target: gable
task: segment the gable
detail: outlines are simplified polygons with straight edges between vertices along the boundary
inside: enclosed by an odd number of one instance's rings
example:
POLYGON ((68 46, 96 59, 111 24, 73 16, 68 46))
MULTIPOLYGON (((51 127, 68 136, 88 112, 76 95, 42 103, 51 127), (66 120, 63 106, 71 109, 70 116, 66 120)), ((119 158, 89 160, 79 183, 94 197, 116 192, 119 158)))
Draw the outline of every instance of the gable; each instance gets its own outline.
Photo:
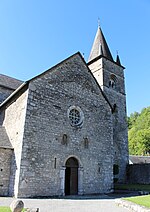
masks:
POLYGON ((61 99, 61 95, 68 95, 72 96, 72 97, 77 95, 82 97, 83 93, 85 95, 89 93, 90 93, 94 96, 95 94, 98 98, 102 99, 109 108, 110 109, 112 109, 106 97, 102 91, 99 85, 88 67, 85 62, 80 53, 76 53, 76 54, 70 57, 47 71, 32 79, 31 78, 30 85, 30 90, 38 90, 40 85, 42 90, 42 88, 46 87, 45 92, 49 93, 50 92, 55 94, 57 89, 57 97, 61 99))
POLYGON ((30 84, 30 90, 36 90, 37 88, 33 86, 39 81, 45 81, 46 85, 48 83, 47 88, 50 84, 51 88, 53 85, 55 86, 59 84, 61 88, 61 90, 65 82, 64 92, 67 84, 74 88, 75 90, 75 84, 77 85, 78 84, 77 88, 81 87, 84 88, 88 89, 92 92, 100 96, 107 104, 111 110, 112 111, 113 111, 112 107, 108 100, 106 96, 101 89, 101 88, 91 72, 83 58, 79 52, 59 63, 53 67, 44 72, 28 81, 24 83, 6 99, 0 106, 0 108, 7 105, 8 103, 18 96, 18 93, 23 92, 25 91, 29 84, 30 84))

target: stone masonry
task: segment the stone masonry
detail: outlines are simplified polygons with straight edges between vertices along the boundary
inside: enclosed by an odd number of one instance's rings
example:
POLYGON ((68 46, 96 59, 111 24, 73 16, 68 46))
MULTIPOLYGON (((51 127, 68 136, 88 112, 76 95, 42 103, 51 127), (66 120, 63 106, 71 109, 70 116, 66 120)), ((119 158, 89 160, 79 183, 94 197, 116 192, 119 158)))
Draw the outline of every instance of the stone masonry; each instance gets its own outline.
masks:
POLYGON ((0 196, 6 196, 8 195, 9 187, 10 172, 11 164, 12 153, 12 149, 1 148, 0 146, 0 177, 1 175, 0 180, 0 196))
POLYGON ((37 196, 43 196, 64 195, 64 174, 65 162, 69 157, 73 156, 78 159, 79 163, 80 176, 79 177, 79 193, 84 194, 110 192, 112 188, 113 179, 112 168, 113 159, 112 156, 112 122, 111 111, 109 106, 99 90, 95 81, 89 72, 86 66, 79 55, 76 55, 50 71, 31 81, 29 85, 29 90, 24 135, 21 162, 18 197, 37 196), (84 122, 82 127, 74 128, 70 125, 67 115, 67 111, 71 105, 76 105, 80 107, 84 114, 84 122), (67 134, 68 140, 67 145, 61 144, 63 134, 67 134), (89 148, 84 147, 84 138, 89 139, 89 148), (56 167, 54 167, 54 161, 56 157, 56 167), (103 159, 105 153, 105 160, 103 159))
POLYGON ((113 165, 116 164, 119 168, 118 180, 123 183, 126 179, 126 166, 128 162, 128 147, 127 134, 126 111, 126 97, 125 92, 123 67, 118 56, 116 63, 113 59, 105 39, 99 27, 90 56, 90 60, 87 64, 79 52, 75 54, 41 74, 24 83, 9 96, 8 92, 4 88, 9 86, 14 89, 14 86, 19 86, 21 82, 5 76, 0 75, 0 101, 3 101, 0 106, 0 195, 8 195, 18 197, 30 197, 76 195, 108 193, 113 191, 113 165))
POLYGON ((24 126, 26 109, 27 96, 27 92, 26 90, 23 94, 19 94, 12 102, 11 101, 5 110, 5 117, 3 123, 3 125, 5 128, 11 144, 14 150, 14 155, 12 163, 12 167, 11 172, 12 170, 11 176, 10 191, 9 191, 11 195, 12 195, 18 191, 18 184, 20 172, 20 161, 22 149, 22 142, 24 130, 24 126), (16 179, 12 179, 13 176, 16 179), (12 182, 13 184, 13 185, 11 184, 12 182))
POLYGON ((118 66, 116 63, 110 61, 105 58, 99 58, 98 60, 93 63, 89 65, 89 67, 94 75, 105 95, 106 95, 110 102, 113 110, 113 137, 114 143, 113 141, 114 151, 114 164, 120 165, 119 166, 119 173, 118 177, 120 182, 125 182, 126 178, 126 167, 128 163, 128 143, 126 113, 126 97, 125 93, 124 76, 123 67, 118 66), (115 88, 111 88, 109 84, 111 79, 111 75, 116 77, 115 88))

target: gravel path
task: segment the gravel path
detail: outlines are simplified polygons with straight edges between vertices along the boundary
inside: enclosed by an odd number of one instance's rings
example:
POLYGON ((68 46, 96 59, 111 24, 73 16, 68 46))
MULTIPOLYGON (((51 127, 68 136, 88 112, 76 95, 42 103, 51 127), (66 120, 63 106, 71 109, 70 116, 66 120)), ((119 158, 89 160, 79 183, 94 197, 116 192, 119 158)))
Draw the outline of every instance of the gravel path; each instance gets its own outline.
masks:
MULTIPOLYGON (((40 208, 40 212, 128 212, 128 210, 124 208, 120 207, 118 207, 115 203, 115 198, 110 197, 106 195, 99 195, 101 196, 92 197, 94 196, 88 197, 82 197, 79 199, 80 198, 60 199, 22 199, 25 205, 25 208, 40 208)), ((0 197, 0 206, 9 206, 13 199, 14 198, 10 198, 0 197)))

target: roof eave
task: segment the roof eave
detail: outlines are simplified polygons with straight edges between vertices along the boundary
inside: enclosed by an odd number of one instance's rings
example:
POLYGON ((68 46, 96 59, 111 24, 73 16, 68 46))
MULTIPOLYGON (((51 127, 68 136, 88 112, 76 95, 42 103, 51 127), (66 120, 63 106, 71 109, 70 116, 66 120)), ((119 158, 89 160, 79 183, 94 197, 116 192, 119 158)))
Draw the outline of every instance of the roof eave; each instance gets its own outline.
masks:
POLYGON ((13 93, 0 104, 0 109, 7 103, 8 103, 10 99, 11 99, 22 89, 27 85, 28 85, 29 81, 27 81, 25 82, 18 87, 13 93))

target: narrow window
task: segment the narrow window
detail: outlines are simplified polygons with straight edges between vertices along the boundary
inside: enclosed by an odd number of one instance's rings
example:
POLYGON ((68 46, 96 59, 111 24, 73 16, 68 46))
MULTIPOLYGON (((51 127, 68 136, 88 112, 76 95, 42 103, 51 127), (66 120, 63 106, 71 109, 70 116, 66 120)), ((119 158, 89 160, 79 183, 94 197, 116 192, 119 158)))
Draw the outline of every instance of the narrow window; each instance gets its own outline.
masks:
POLYGON ((88 138, 84 138, 84 146, 87 150, 89 146, 89 143, 88 138))
POLYGON ((67 134, 63 134, 62 140, 62 144, 65 145, 67 145, 68 141, 68 139, 67 134))
POLYGON ((54 169, 56 169, 56 159, 55 157, 54 164, 54 169))

